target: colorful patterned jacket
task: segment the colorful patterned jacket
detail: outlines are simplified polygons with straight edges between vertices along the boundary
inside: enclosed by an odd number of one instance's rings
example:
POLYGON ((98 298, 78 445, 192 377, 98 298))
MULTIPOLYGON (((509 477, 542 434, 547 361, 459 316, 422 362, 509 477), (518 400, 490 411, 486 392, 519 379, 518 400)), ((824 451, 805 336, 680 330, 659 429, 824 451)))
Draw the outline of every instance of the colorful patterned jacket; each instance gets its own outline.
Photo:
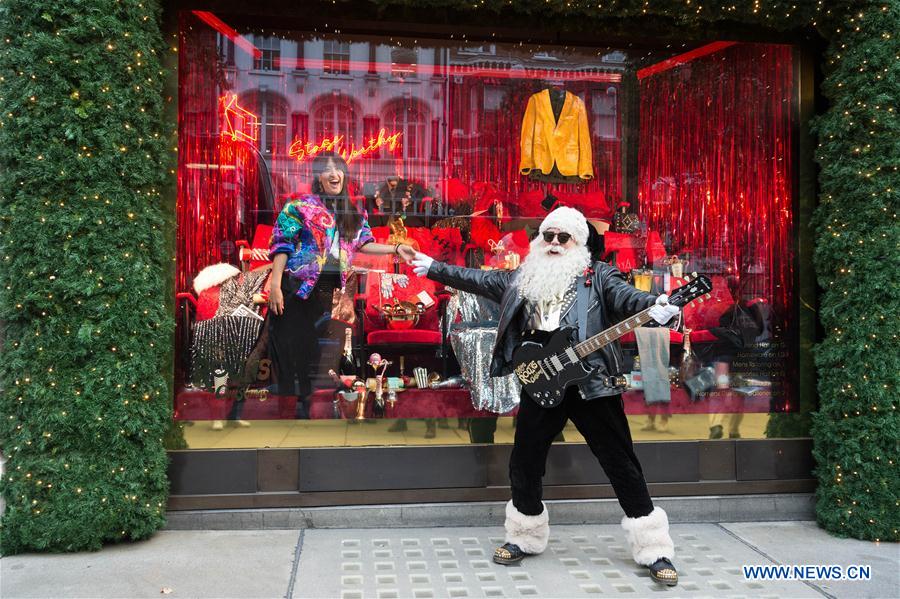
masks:
MULTIPOLYGON (((269 252, 270 259, 281 252, 288 255, 285 274, 300 283, 296 296, 302 299, 308 298, 316 284, 338 230, 336 219, 317 195, 303 195, 290 200, 279 214, 273 229, 269 252)), ((364 211, 361 227, 353 240, 339 239, 341 286, 345 285, 355 253, 365 244, 375 241, 364 211)))

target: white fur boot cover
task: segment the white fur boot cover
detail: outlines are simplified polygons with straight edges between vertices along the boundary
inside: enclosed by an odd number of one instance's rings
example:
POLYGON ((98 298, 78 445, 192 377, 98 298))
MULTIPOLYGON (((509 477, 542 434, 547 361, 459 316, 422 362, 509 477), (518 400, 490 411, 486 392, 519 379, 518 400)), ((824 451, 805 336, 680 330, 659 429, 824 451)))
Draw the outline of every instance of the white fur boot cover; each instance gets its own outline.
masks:
POLYGON ((663 509, 656 506, 648 516, 634 518, 624 517, 621 523, 623 528, 635 562, 640 565, 647 566, 651 565, 659 559, 664 557, 671 560, 674 556, 674 544, 670 536, 667 514, 663 509))
POLYGON ((549 516, 547 506, 543 504, 543 512, 535 516, 524 515, 515 508, 512 501, 509 501, 506 506, 505 528, 506 532, 505 541, 515 544, 528 554, 540 554, 546 549, 549 539, 549 516))

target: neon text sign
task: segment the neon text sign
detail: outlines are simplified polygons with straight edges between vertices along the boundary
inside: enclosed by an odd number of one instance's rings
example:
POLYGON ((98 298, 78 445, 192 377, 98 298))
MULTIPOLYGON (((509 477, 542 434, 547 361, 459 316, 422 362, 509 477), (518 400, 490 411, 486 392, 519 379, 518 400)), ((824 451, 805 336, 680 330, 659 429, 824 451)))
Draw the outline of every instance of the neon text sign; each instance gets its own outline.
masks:
POLYGON ((388 136, 383 127, 376 137, 370 138, 367 144, 358 147, 351 143, 348 147, 344 142, 344 135, 338 135, 324 139, 317 144, 299 139, 292 143, 288 151, 289 156, 300 162, 307 160, 322 152, 336 152, 348 163, 372 153, 382 147, 387 147, 390 151, 394 151, 398 145, 402 132, 396 132, 388 136))

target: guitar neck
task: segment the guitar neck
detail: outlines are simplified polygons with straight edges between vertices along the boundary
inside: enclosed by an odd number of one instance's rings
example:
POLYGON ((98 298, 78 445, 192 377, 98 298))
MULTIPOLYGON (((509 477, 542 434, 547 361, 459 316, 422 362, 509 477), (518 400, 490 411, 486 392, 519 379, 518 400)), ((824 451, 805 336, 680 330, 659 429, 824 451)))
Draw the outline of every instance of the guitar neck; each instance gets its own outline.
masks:
POLYGON ((646 323, 651 320, 649 313, 650 307, 642 311, 590 338, 574 346, 576 352, 580 358, 584 358, 596 351, 646 323))

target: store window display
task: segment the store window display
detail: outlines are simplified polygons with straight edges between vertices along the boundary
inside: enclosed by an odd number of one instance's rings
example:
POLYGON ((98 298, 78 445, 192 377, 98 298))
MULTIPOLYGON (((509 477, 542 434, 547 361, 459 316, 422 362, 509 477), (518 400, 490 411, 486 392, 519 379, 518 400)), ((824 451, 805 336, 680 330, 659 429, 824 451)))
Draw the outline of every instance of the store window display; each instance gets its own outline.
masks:
POLYGON ((406 226, 423 226, 427 223, 422 217, 425 213, 423 201, 427 195, 426 189, 418 182, 406 180, 398 174, 394 174, 387 177, 384 181, 377 185, 371 203, 375 214, 382 215, 397 216, 404 219, 406 226))
MULTIPOLYGON (((792 261, 791 48, 777 45, 711 44, 683 50, 661 48, 640 52, 492 44, 490 61, 466 42, 420 39, 416 41, 286 30, 260 32, 237 17, 222 18, 232 29, 216 29, 189 10, 182 13, 179 77, 179 152, 176 277, 179 304, 175 418, 225 424, 214 443, 252 445, 265 426, 229 427, 228 423, 285 420, 279 440, 259 439, 260 446, 512 442, 517 405, 502 381, 487 389, 484 369, 469 349, 491 337, 484 323, 449 315, 444 306, 457 290, 437 283, 420 284, 395 248, 402 243, 451 264, 502 273, 515 272, 527 258, 541 220, 562 205, 587 216, 590 255, 616 265, 634 288, 659 295, 678 287, 694 271, 712 278, 712 298, 701 307, 687 306, 682 321, 662 332, 624 336, 622 370, 635 383, 649 380, 653 392, 631 383, 621 396, 638 438, 707 438, 720 432, 708 414, 721 414, 722 437, 738 432, 727 414, 741 411, 740 436, 762 436, 769 413, 795 407, 787 369, 794 351, 792 261), (743 280, 742 305, 758 298, 766 309, 769 352, 744 360, 745 347, 730 354, 712 349, 735 301, 726 283, 731 275, 743 280), (192 283, 207 267, 228 264, 235 282, 196 287, 192 283), (234 292, 245 298, 240 331, 224 324, 237 316, 211 302, 234 292), (230 38, 235 32, 249 40, 266 39, 261 51, 278 51, 270 69, 259 70, 254 49, 230 38), (339 368, 348 340, 354 368, 339 368), (377 372, 367 364, 373 353, 385 360, 377 372)), ((190 446, 214 442, 195 433, 211 429, 206 423, 189 431, 190 446)), ((584 438, 571 426, 563 435, 567 442, 584 438)))

